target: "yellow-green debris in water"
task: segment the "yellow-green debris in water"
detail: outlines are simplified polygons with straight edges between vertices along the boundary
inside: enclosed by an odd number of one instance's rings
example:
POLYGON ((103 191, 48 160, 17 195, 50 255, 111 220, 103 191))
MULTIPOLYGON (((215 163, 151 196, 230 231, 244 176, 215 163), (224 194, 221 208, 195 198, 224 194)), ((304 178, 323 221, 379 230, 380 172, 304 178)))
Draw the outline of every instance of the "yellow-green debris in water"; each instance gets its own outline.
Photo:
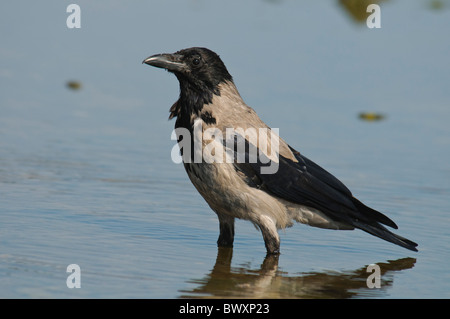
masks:
POLYGON ((386 117, 382 114, 373 112, 361 112, 360 114, 359 112, 359 117, 361 120, 370 121, 379 121, 384 119, 386 117))
POLYGON ((81 83, 77 81, 68 81, 66 84, 66 86, 70 89, 75 90, 79 90, 81 87, 81 83))

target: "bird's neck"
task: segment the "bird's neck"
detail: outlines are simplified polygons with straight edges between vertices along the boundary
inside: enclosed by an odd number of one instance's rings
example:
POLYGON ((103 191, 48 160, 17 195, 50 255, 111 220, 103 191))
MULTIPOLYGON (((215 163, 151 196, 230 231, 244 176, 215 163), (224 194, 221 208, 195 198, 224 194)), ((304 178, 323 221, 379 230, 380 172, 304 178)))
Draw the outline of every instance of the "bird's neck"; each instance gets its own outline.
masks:
POLYGON ((220 83, 212 88, 204 86, 200 88, 201 87, 179 78, 180 86, 180 96, 177 102, 172 106, 170 118, 177 117, 177 119, 175 127, 184 127, 190 129, 195 119, 202 116, 202 111, 204 106, 212 103, 214 96, 221 96, 220 83))
POLYGON ((180 82, 180 92, 179 103, 182 108, 182 112, 185 113, 179 115, 187 115, 198 114, 202 109, 204 105, 212 102, 213 95, 216 94, 220 95, 220 92, 217 90, 213 90, 206 87, 199 88, 198 86, 194 86, 189 82, 180 82))

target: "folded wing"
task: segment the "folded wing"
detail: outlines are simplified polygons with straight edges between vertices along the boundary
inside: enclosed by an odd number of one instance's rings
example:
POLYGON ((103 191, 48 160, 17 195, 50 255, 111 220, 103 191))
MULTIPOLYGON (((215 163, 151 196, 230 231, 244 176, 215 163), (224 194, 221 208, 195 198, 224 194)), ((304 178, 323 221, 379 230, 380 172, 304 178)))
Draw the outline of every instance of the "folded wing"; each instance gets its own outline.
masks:
POLYGON ((397 229, 397 225, 389 218, 383 214, 365 205, 355 198, 347 187, 334 176, 289 146, 291 153, 289 157, 279 154, 278 169, 274 174, 261 174, 261 168, 273 164, 264 154, 258 151, 257 147, 246 141, 245 155, 246 163, 234 162, 236 169, 242 172, 250 186, 257 187, 291 202, 317 209, 335 221, 347 224, 365 231, 376 236, 416 252, 416 243, 392 233, 381 224, 397 229), (295 158, 295 161, 290 158, 295 158))

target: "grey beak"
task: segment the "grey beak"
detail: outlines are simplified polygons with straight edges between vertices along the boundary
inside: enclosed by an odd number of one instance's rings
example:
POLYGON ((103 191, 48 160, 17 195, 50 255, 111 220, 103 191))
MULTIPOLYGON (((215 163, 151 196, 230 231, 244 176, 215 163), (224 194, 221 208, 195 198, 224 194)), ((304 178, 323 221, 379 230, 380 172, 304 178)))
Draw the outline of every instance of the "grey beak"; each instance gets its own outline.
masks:
POLYGON ((166 69, 171 72, 181 72, 185 70, 186 70, 186 66, 182 61, 182 55, 174 54, 157 54, 149 57, 145 59, 142 63, 144 63, 155 67, 162 68, 166 69))

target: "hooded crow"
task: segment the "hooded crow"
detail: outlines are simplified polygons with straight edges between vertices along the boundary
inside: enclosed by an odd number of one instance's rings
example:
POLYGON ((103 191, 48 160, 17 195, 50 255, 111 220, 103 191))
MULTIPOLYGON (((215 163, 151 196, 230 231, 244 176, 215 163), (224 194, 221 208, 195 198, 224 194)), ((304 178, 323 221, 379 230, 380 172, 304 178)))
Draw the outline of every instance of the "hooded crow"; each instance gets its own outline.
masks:
POLYGON ((156 54, 145 59, 143 63, 168 70, 177 77, 180 87, 180 96, 170 109, 169 119, 176 118, 175 128, 185 169, 192 183, 219 218, 220 235, 217 242, 218 246, 232 246, 234 238, 234 219, 238 218, 251 221, 262 233, 268 254, 278 254, 281 248, 278 230, 292 226, 294 221, 321 228, 345 230, 358 229, 413 251, 417 251, 416 243, 391 232, 382 225, 398 229, 397 225, 385 215, 361 203, 342 182, 289 145, 277 135, 277 130, 269 128, 258 116, 254 110, 244 103, 225 65, 216 53, 206 48, 193 47, 170 54, 156 54))

